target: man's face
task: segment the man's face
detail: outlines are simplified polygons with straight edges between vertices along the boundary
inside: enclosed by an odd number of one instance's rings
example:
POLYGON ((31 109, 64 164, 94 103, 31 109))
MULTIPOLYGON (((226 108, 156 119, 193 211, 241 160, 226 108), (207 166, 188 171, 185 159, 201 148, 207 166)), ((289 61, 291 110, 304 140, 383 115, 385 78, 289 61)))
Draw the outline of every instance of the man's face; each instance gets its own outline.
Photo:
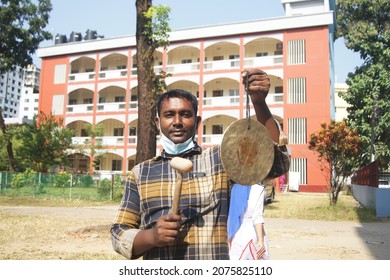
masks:
POLYGON ((161 105, 160 118, 155 118, 156 125, 166 137, 176 144, 183 143, 194 135, 194 131, 197 127, 197 125, 200 119, 196 117, 190 101, 186 99, 182 98, 170 98, 164 100, 161 105))

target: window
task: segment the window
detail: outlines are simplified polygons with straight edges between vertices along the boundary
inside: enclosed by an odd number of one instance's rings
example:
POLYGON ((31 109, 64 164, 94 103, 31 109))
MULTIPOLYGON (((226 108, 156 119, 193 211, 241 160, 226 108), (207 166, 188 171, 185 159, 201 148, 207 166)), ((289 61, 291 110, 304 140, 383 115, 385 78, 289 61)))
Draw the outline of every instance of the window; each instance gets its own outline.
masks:
POLYGON ((125 102, 125 97, 123 96, 115 96, 115 102, 125 102))
POLYGON ((192 60, 190 59, 182 59, 181 62, 181 64, 185 64, 192 63, 192 60))
POLYGON ((63 112, 64 108, 64 99, 65 99, 64 95, 54 95, 52 101, 52 114, 55 115, 61 115, 65 112, 63 112))
POLYGON ((257 54, 256 52, 256 57, 261 57, 268 56, 268 52, 258 52, 257 54))
POLYGON ((223 96, 223 90, 213 90, 212 95, 214 97, 219 97, 223 96))
POLYGON ((76 105, 77 103, 77 99, 70 99, 69 101, 69 105, 76 105))
POLYGON ((287 101, 289 104, 306 103, 306 79, 304 78, 289 78, 287 84, 288 88, 287 89, 288 99, 287 101))
POLYGON ((122 168, 122 160, 112 160, 112 171, 120 171, 122 168))
POLYGON ((113 133, 114 131, 114 136, 123 136, 123 128, 114 128, 114 130, 113 133))
POLYGON ((298 172, 299 174, 299 184, 306 185, 307 183, 307 159, 305 158, 292 158, 291 161, 290 172, 298 172))
POLYGON ((93 99, 91 98, 86 98, 84 99, 83 100, 83 104, 92 104, 93 103, 93 99))
POLYGON ((80 136, 83 137, 88 137, 88 134, 86 129, 81 129, 80 136))
POLYGON ((290 144, 306 144, 306 118, 289 118, 288 121, 288 139, 290 144))
POLYGON ((223 125, 212 125, 212 134, 223 134, 223 125))
POLYGON ((229 95, 230 97, 234 97, 236 98, 231 98, 230 103, 232 104, 239 103, 240 96, 239 91, 239 89, 229 89, 229 95))
POLYGON ((298 64, 302 64, 306 63, 305 50, 305 41, 303 40, 290 40, 292 41, 288 41, 288 64, 291 65, 298 64))
POLYGON ((229 60, 238 59, 239 59, 239 55, 229 55, 229 60))
POLYGON ((224 56, 214 56, 213 59, 215 61, 224 60, 224 56))
POLYGON ((137 128, 135 127, 130 127, 129 130, 129 136, 136 136, 136 132, 137 128))
POLYGON ((61 84, 65 83, 66 79, 66 65, 64 64, 58 64, 60 65, 55 65, 54 74, 54 84, 61 84))
POLYGON ((275 86, 275 93, 283 93, 283 86, 275 86))

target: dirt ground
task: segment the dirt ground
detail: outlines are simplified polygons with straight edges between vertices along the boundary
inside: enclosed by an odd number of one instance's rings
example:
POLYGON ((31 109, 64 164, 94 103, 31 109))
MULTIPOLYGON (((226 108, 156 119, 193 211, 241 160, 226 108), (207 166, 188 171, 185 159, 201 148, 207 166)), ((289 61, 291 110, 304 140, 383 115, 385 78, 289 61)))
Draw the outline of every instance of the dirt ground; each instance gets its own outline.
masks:
MULTIPOLYGON (((0 259, 94 259, 124 259, 114 252, 111 246, 109 231, 109 226, 116 214, 116 207, 96 207, 74 208, 52 207, 22 207, 0 206, 0 214, 4 217, 14 216, 19 218, 20 223, 8 228, 0 225, 0 235, 14 234, 13 238, 9 240, 0 239, 0 259), (45 220, 48 227, 47 234, 34 234, 35 229, 27 222, 33 217, 45 220), (64 224, 66 228, 61 230, 57 224, 64 224)), ((361 223, 355 222, 333 222, 266 218, 266 229, 269 239, 271 260, 390 260, 390 222, 361 223)))

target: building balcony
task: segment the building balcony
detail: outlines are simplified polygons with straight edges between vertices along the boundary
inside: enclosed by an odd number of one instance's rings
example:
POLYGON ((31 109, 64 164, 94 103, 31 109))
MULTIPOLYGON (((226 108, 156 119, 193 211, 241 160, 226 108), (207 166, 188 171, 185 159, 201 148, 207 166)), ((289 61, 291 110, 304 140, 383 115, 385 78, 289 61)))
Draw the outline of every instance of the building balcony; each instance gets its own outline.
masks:
POLYGON ((67 114, 83 114, 88 113, 93 111, 93 104, 81 104, 79 105, 67 105, 66 112, 67 110, 67 114))
POLYGON ((111 103, 99 103, 97 106, 97 111, 100 112, 124 112, 126 108, 126 103, 124 102, 113 102, 111 103))
POLYGON ((99 74, 99 79, 113 79, 126 78, 127 76, 127 70, 125 69, 123 70, 110 70, 100 71, 99 74))
POLYGON ((251 67, 274 66, 282 66, 283 64, 283 55, 275 55, 273 56, 253 57, 245 58, 244 61, 244 66, 247 67, 251 67))
POLYGON ((171 74, 178 73, 185 73, 198 72, 200 68, 200 63, 198 62, 194 63, 190 63, 178 64, 171 64, 167 66, 167 73, 173 73, 171 74))
POLYGON ((203 98, 203 106, 206 107, 210 107, 237 106, 239 105, 239 100, 240 100, 239 96, 231 96, 233 97, 228 96, 225 96, 221 97, 209 97, 203 98))
POLYGON ((93 81, 95 78, 95 73, 93 72, 86 72, 82 73, 73 73, 69 75, 69 81, 74 82, 78 82, 93 81))
POLYGON ((206 135, 205 133, 202 137, 202 141, 204 145, 217 145, 221 144, 223 136, 223 134, 212 134, 206 135))
MULTIPOLYGON (((255 57, 244 58, 244 67, 248 67, 275 66, 283 65, 283 55, 277 55, 273 56, 255 57)), ((240 59, 227 59, 225 60, 209 61, 205 61, 203 66, 205 71, 228 70, 239 69, 240 65, 240 59)), ((200 65, 199 61, 194 63, 172 64, 168 64, 166 67, 166 72, 172 74, 186 73, 197 72, 200 70, 200 65)), ((127 77, 127 70, 108 70, 104 71, 99 71, 99 79, 118 79, 127 77)), ((95 72, 85 72, 83 73, 74 73, 69 75, 69 81, 74 82, 90 81, 95 79, 95 72)), ((154 69, 157 75, 162 72, 162 66, 155 66, 154 69)), ((131 76, 137 76, 137 68, 131 68, 131 76)))
POLYGON ((106 146, 123 146, 124 144, 124 136, 106 136, 102 137, 96 137, 96 141, 100 142, 99 143, 99 145, 106 146))

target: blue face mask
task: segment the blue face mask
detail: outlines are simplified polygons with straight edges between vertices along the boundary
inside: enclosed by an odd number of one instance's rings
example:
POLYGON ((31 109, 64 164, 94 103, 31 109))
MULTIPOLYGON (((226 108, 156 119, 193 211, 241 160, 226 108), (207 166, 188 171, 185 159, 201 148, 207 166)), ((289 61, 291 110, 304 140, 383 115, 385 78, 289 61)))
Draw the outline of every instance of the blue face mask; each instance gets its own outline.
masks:
POLYGON ((161 145, 168 154, 175 155, 180 154, 194 147, 195 146, 193 140, 191 136, 189 139, 182 143, 176 144, 163 134, 161 134, 160 143, 161 145))

